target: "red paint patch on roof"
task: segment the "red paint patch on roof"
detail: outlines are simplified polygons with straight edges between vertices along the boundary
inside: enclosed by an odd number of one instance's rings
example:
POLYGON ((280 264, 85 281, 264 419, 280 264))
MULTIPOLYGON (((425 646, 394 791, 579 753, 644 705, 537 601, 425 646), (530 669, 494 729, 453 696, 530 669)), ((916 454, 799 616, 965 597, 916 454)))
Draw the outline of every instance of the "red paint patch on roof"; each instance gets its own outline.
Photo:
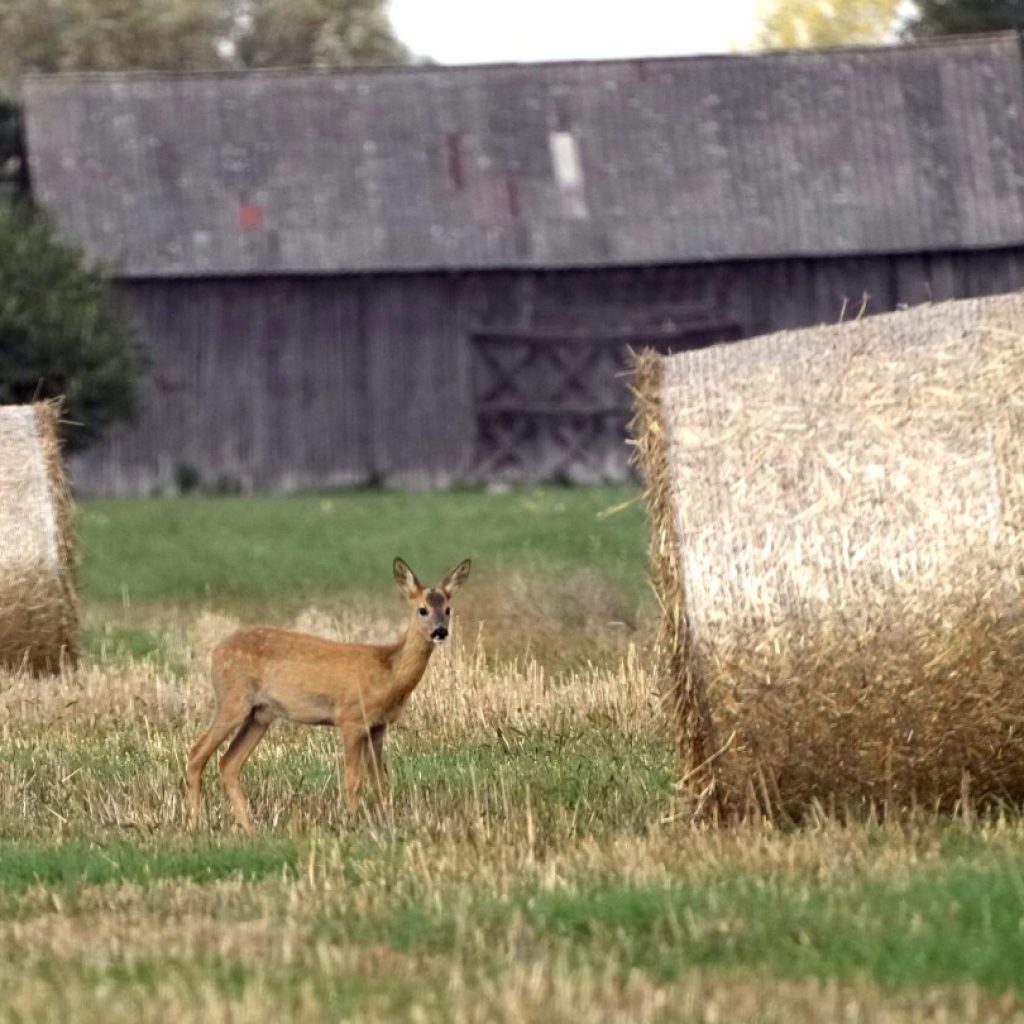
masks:
POLYGON ((262 227, 263 223, 263 213, 262 208, 256 205, 247 203, 240 205, 238 212, 238 222, 240 227, 244 230, 252 230, 262 227))

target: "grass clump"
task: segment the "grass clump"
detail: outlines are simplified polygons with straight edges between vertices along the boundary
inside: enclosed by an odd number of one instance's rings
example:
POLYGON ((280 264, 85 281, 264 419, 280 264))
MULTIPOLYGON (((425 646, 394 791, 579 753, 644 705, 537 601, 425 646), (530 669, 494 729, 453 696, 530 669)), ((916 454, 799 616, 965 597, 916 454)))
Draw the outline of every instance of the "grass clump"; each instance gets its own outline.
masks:
POLYGON ((74 890, 81 886, 121 883, 146 884, 165 879, 178 879, 204 883, 230 878, 253 880, 269 875, 294 876, 298 859, 296 843, 281 839, 248 844, 223 844, 201 841, 142 847, 122 841, 101 844, 73 841, 56 845, 18 842, 8 839, 0 841, 0 886, 19 893, 36 885, 74 890))

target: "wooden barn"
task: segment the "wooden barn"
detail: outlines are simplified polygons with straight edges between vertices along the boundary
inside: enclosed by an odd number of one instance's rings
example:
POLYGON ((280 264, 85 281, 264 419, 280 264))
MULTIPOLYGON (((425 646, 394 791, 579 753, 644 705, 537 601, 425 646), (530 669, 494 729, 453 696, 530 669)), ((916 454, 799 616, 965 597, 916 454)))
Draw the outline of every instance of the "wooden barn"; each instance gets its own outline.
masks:
POLYGON ((82 493, 131 496, 188 487, 281 490, 375 483, 420 487, 478 481, 621 480, 629 473, 623 430, 630 406, 624 375, 628 345, 674 350, 938 299, 995 293, 1024 285, 1024 76, 1016 37, 1003 35, 912 46, 756 55, 552 64, 191 75, 146 74, 38 77, 24 88, 30 172, 36 196, 65 234, 116 270, 127 309, 136 319, 151 363, 138 423, 74 461, 73 476, 82 493))

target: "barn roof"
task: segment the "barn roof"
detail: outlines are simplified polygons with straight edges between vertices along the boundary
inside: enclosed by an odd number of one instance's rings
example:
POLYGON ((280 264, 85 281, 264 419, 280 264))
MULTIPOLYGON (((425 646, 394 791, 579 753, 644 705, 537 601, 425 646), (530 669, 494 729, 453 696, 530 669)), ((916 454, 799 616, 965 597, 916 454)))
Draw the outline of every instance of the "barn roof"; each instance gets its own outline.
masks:
POLYGON ((24 88, 30 167, 36 194, 64 231, 129 277, 607 265, 805 255, 833 255, 1008 246, 1024 243, 1024 101, 1020 52, 1013 34, 910 46, 644 60, 344 71, 82 75, 28 78, 24 88))

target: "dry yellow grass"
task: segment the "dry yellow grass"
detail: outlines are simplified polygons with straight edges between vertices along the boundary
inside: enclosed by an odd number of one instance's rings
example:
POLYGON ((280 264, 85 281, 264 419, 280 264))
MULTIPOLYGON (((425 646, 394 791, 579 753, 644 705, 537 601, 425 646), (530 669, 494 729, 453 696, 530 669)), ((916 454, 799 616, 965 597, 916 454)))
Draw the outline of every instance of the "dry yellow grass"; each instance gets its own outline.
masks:
MULTIPOLYGON (((643 648, 624 641, 611 657, 604 636, 593 638, 601 658, 555 670, 536 660, 496 658, 486 620, 439 653, 395 737, 395 796, 381 814, 369 802, 355 821, 342 812, 335 740, 330 729, 275 728, 246 771, 260 834, 249 840, 236 831, 216 777, 208 782, 209 824, 198 836, 187 831, 182 779, 187 744, 208 713, 207 652, 238 620, 208 611, 162 615, 150 625, 164 640, 161 658, 87 663, 53 681, 0 672, 0 1020, 156 1021, 369 1020, 537 1021, 864 1022, 1021 1020, 1024 1012, 1012 985, 973 966, 944 980, 909 966, 910 990, 894 992, 879 980, 868 942, 859 969, 815 961, 794 975, 786 960, 848 928, 853 943, 873 919, 856 894, 879 890, 878 907, 900 902, 890 896, 950 872, 949 844, 962 842, 1003 885, 1017 867, 1024 825, 1012 816, 946 825, 932 817, 887 824, 845 823, 817 813, 797 832, 756 823, 729 830, 691 826, 676 787, 670 725, 663 718, 654 669, 643 648), (820 923, 804 911, 833 892, 853 901, 851 911, 826 906, 820 923), (204 876, 226 860, 238 868, 204 876)), ((291 624, 330 636, 376 642, 392 634, 396 612, 353 603, 329 613, 310 606, 291 624)), ((927 902, 884 926, 888 936, 904 927, 911 951, 933 938, 927 902)), ((970 905, 956 888, 939 905, 970 905)), ((984 931, 972 924, 971 941, 985 947, 984 931)), ((1001 919, 990 943, 1006 941, 1001 919)))
MULTIPOLYGON (((30 811, 38 825, 68 816, 61 806, 73 807, 86 819, 150 829, 177 829, 185 822, 180 779, 189 740, 206 722, 212 703, 208 675, 208 652, 215 643, 239 626, 237 618, 206 611, 162 622, 167 658, 179 667, 177 675, 155 659, 84 665, 43 682, 24 672, 0 676, 0 740, 38 762, 30 769, 0 764, 0 803, 13 800, 29 775, 52 769, 61 807, 40 805, 30 811), (111 776, 109 771, 64 773, 56 761, 48 765, 47 750, 95 748, 100 761, 106 756, 101 737, 119 748, 143 753, 148 771, 111 776)), ((512 756, 526 734, 562 735, 590 722, 613 729, 615 740, 662 744, 668 757, 654 676, 637 646, 621 643, 620 657, 553 673, 532 657, 495 664, 479 630, 466 638, 457 620, 455 642, 439 651, 397 732, 393 769, 401 775, 403 748, 431 748, 450 753, 465 745, 497 745, 512 756)), ((337 786, 338 746, 333 729, 307 729, 281 724, 271 732, 253 765, 286 759, 313 766, 323 778, 323 790, 295 793, 285 772, 280 780, 265 775, 254 790, 253 806, 262 822, 302 829, 334 828, 346 823, 337 786)), ((331 638, 377 643, 393 636, 395 617, 382 614, 367 618, 364 605, 352 605, 331 616, 312 606, 296 616, 295 627, 331 638)), ((206 789, 212 824, 227 828, 225 799, 212 763, 206 789)), ((406 794, 412 816, 440 819, 453 808, 429 810, 413 786, 406 794)), ((471 828, 479 810, 466 803, 459 815, 471 828)), ((445 787, 441 774, 430 784, 445 787)))
MULTIPOLYGON (((618 641, 619 654, 611 659, 600 640, 593 643, 602 656, 596 663, 581 661, 579 667, 553 673, 532 657, 494 663, 481 624, 467 637, 457 616, 454 641, 436 652, 421 690, 417 691, 401 729, 430 729, 441 741, 482 731, 492 736, 494 722, 509 722, 522 729, 539 727, 559 717, 607 716, 631 734, 660 735, 663 726, 653 667, 637 643, 618 641)), ((200 723, 210 706, 208 657, 211 646, 241 626, 239 618, 210 610, 161 621, 168 656, 185 668, 181 675, 170 674, 155 660, 103 664, 91 663, 67 671, 49 686, 24 673, 7 672, 0 676, 0 727, 45 727, 49 735, 80 735, 80 730, 104 722, 143 727, 200 723)), ((346 605, 333 615, 313 605, 298 613, 292 627, 332 639, 383 644, 394 637, 398 615, 385 613, 377 602, 346 605)))
MULTIPOLYGON (((994 997, 973 987, 962 990, 940 988, 898 997, 869 982, 820 983, 809 981, 732 980, 696 972, 682 981, 660 984, 638 974, 623 983, 594 968, 581 969, 564 960, 547 963, 544 968, 513 966, 499 980, 468 977, 463 969, 445 971, 434 963, 402 959, 384 951, 340 950, 328 947, 316 950, 318 965, 332 969, 355 988, 363 978, 389 978, 416 986, 428 971, 438 972, 449 995, 443 1002, 427 996, 411 1010, 395 1011, 385 996, 367 999, 368 1004, 341 1017, 356 1024, 375 1024, 382 1020, 421 1022, 441 1019, 458 1024, 609 1024, 626 1020, 640 1024, 996 1024, 1020 1024, 1024 1019, 1024 1007, 1014 998, 994 997)), ((236 998, 226 1001, 221 986, 200 980, 161 979, 127 994, 120 988, 100 989, 76 979, 46 986, 26 985, 24 975, 0 969, 0 984, 5 994, 4 1019, 39 1022, 91 1021, 161 1023, 170 1020, 208 1024, 261 1024, 267 1020, 316 1022, 340 1019, 327 1010, 314 985, 300 986, 294 1000, 282 1001, 275 976, 255 978, 236 998)))

